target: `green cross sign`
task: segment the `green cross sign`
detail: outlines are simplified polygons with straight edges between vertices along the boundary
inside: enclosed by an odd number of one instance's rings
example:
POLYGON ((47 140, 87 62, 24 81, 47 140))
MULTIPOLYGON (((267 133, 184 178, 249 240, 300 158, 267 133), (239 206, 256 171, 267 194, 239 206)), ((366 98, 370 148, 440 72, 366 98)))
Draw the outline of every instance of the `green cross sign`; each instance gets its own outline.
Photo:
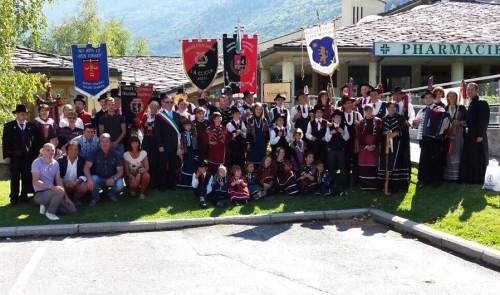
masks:
POLYGON ((390 51, 390 47, 385 43, 380 47, 380 51, 384 54, 386 54, 390 51))

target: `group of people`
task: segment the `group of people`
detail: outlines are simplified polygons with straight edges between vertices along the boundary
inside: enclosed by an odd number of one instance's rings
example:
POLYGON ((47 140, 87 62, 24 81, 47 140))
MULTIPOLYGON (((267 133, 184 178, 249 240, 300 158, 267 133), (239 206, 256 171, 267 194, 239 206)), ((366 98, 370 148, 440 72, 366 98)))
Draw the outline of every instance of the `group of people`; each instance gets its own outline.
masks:
POLYGON ((446 181, 482 183, 488 161, 487 131, 489 119, 489 105, 478 97, 479 86, 470 82, 467 86, 468 109, 460 100, 457 93, 437 87, 421 95, 425 106, 416 114, 407 94, 397 87, 392 93, 390 101, 381 100, 382 91, 367 84, 360 85, 360 98, 351 97, 348 85, 341 88, 342 98, 334 103, 327 91, 321 91, 313 107, 307 94, 299 90, 296 99, 297 105, 287 109, 284 94, 277 94, 271 107, 254 100, 254 93, 245 90, 241 99, 234 96, 230 87, 226 87, 217 104, 208 101, 208 93, 202 92, 196 105, 164 94, 159 101, 152 100, 144 113, 132 120, 123 115, 119 91, 115 90, 98 98, 102 110, 90 113, 85 111, 86 102, 83 96, 76 96, 73 105, 64 105, 59 118, 51 118, 50 106, 42 103, 37 106, 38 115, 33 122, 28 122, 28 108, 19 104, 14 112, 16 119, 5 124, 3 135, 3 157, 9 164, 11 175, 10 199, 12 204, 28 200, 28 193, 33 191, 41 213, 51 220, 58 220, 58 212, 75 212, 87 195, 91 206, 95 206, 104 195, 114 202, 125 186, 131 195, 144 199, 149 188, 156 188, 162 191, 183 188, 193 190, 197 201, 202 207, 244 203, 277 193, 290 195, 309 194, 342 197, 349 186, 357 185, 364 190, 383 190, 386 195, 409 189, 411 171, 410 150, 410 129, 415 127, 421 150, 418 175, 419 185, 431 185, 446 181))

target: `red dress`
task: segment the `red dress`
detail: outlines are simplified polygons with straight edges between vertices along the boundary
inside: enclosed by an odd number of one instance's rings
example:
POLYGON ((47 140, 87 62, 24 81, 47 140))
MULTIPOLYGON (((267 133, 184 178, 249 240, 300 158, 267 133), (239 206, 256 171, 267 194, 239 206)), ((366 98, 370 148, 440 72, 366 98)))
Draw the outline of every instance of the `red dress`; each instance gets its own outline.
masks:
POLYGON ((376 117, 368 119, 364 119, 356 125, 356 133, 359 144, 359 153, 358 157, 359 173, 359 184, 361 189, 366 190, 375 190, 380 188, 379 182, 377 179, 379 152, 379 145, 381 137, 381 132, 382 120, 376 117), (364 147, 375 145, 375 149, 371 151, 364 147))
POLYGON ((235 177, 233 176, 229 178, 228 187, 228 193, 231 201, 239 202, 242 201, 247 201, 250 199, 250 195, 247 183, 246 182, 243 177, 235 177), (238 184, 232 185, 233 182, 238 180, 243 180, 243 182, 238 184))
POLYGON ((208 138, 209 147, 208 148, 208 162, 213 166, 218 166, 225 162, 226 146, 226 142, 227 140, 226 135, 227 133, 226 128, 221 125, 218 127, 211 125, 206 130, 208 138))

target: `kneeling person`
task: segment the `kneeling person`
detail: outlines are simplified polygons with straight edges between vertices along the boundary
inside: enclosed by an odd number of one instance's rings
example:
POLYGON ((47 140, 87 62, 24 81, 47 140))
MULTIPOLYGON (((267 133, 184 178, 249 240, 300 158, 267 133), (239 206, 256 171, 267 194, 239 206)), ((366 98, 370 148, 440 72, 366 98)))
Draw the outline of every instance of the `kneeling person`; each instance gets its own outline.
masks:
POLYGON ((92 191, 92 200, 89 206, 95 206, 98 201, 100 200, 99 189, 107 190, 107 194, 112 201, 117 202, 116 195, 122 191, 124 186, 123 179, 123 161, 122 156, 113 151, 111 147, 111 136, 107 133, 100 134, 100 140, 99 149, 85 162, 84 172, 87 179, 88 188, 92 191))
POLYGON ((77 141, 72 140, 67 144, 66 151, 66 156, 58 160, 60 171, 60 175, 63 181, 64 188, 68 196, 73 202, 78 203, 80 198, 84 196, 88 191, 87 183, 87 179, 84 174, 84 170, 85 160, 83 157, 79 157, 80 147, 77 141))

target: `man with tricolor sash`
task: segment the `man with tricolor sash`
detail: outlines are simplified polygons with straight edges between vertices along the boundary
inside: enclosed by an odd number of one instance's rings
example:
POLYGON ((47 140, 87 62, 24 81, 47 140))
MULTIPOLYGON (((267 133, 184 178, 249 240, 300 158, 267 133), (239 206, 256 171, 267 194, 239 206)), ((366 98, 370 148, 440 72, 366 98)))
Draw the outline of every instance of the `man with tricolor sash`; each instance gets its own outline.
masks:
POLYGON ((180 125, 181 127, 180 116, 174 109, 173 98, 167 95, 161 98, 161 108, 155 119, 154 131, 153 129, 155 140, 156 138, 159 154, 159 160, 160 174, 158 178, 162 180, 159 189, 164 192, 167 189, 175 189, 178 178, 178 171, 181 153, 180 148, 180 125))

